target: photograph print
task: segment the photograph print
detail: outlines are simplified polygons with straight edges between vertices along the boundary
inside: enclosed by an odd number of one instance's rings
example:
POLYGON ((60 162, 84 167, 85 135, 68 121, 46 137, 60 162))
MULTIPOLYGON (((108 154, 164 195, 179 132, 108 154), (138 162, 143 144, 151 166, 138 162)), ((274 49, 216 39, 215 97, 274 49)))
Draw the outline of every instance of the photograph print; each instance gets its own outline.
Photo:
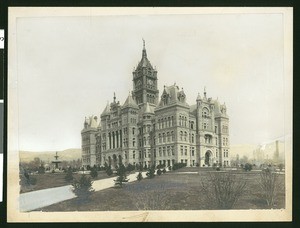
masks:
POLYGON ((9 8, 8 100, 8 222, 42 222, 46 221, 87 222, 169 221, 291 221, 292 215, 292 8, 51 8, 9 8))

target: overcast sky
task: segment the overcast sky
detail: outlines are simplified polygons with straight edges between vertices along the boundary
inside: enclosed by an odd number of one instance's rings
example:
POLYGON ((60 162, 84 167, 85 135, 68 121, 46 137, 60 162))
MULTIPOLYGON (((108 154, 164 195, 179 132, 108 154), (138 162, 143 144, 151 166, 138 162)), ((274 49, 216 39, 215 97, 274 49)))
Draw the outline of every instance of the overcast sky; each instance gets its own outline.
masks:
POLYGON ((95 115, 99 116, 108 101, 112 101, 114 92, 122 105, 132 87, 132 71, 142 57, 142 38, 145 39, 148 58, 158 71, 158 83, 160 96, 164 85, 176 84, 184 89, 190 105, 195 103, 198 92, 203 96, 203 88, 206 87, 207 95, 227 104, 227 111, 230 117, 230 134, 231 144, 259 144, 283 136, 284 130, 283 20, 282 14, 214 14, 210 15, 174 15, 122 16, 17 18, 18 95, 19 101, 19 150, 46 151, 81 147, 81 132, 85 116, 95 115))

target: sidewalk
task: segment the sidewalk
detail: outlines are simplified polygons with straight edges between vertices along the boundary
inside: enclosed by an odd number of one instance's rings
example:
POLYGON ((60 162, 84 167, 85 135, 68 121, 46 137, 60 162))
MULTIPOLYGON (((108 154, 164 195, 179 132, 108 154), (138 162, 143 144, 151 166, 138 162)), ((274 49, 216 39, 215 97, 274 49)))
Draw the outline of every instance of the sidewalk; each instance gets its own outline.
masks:
MULTIPOLYGON (((70 199, 74 198, 77 196, 72 192, 72 188, 71 184, 66 186, 58 187, 29 192, 27 193, 20 194, 19 201, 20 211, 24 212, 33 210, 54 204, 60 202, 70 199)), ((96 192, 98 191, 113 187, 114 185, 114 180, 118 177, 113 177, 94 181, 92 186, 96 192)), ((138 175, 138 171, 136 173, 128 175, 129 182, 133 182, 137 180, 136 177, 138 175)), ((146 176, 146 172, 141 173, 145 179, 146 176)))

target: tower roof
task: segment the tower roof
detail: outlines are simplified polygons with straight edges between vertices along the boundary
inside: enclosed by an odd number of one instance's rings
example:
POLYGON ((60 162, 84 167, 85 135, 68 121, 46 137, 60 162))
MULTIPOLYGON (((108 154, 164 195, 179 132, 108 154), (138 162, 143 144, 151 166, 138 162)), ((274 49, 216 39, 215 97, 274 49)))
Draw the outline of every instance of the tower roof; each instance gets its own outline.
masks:
POLYGON ((142 58, 137 67, 137 68, 141 68, 144 67, 153 69, 153 68, 150 62, 147 57, 147 53, 145 47, 145 42, 143 38, 143 47, 142 54, 142 58))
POLYGON ((110 107, 108 102, 107 105, 101 115, 101 116, 108 115, 110 112, 110 107))
POLYGON ((122 108, 130 107, 138 109, 138 106, 135 101, 132 97, 130 93, 123 105, 122 108))

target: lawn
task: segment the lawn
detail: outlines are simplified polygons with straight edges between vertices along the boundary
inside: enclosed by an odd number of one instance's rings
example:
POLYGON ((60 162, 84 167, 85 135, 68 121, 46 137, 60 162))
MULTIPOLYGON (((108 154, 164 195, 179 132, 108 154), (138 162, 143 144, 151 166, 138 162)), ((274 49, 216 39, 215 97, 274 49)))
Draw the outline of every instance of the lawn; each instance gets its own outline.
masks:
MULTIPOLYGON (((22 188, 22 193, 39 190, 50 188, 63 186, 72 184, 72 181, 66 181, 65 179, 66 173, 47 173, 43 174, 40 174, 30 175, 30 178, 35 178, 36 180, 36 184, 26 188, 22 188)), ((97 177, 92 180, 97 180, 106 178, 110 178, 104 171, 98 171, 98 177, 97 177)), ((75 173, 74 172, 73 177, 78 179, 79 178, 81 174, 77 174, 75 173)), ((112 177, 115 175, 111 175, 113 176, 109 176, 112 177)))
MULTIPOLYGON (((160 176, 156 176, 152 179, 144 179, 139 182, 128 183, 122 188, 111 188, 96 192, 91 195, 88 202, 82 202, 77 199, 68 200, 37 210, 48 211, 106 211, 129 210, 191 210, 214 209, 220 209, 213 206, 213 204, 206 196, 201 187, 201 183, 208 183, 208 179, 214 172, 196 169, 197 168, 184 168, 177 171, 169 172, 160 176), (193 173, 198 171, 200 173, 193 173)), ((232 209, 265 209, 269 208, 264 200, 261 196, 261 190, 259 184, 260 172, 250 171, 252 172, 236 171, 232 171, 236 178, 247 183, 240 197, 232 209)), ((279 186, 275 203, 273 209, 280 209, 285 207, 284 175, 278 175, 278 179, 277 186, 279 186)))

